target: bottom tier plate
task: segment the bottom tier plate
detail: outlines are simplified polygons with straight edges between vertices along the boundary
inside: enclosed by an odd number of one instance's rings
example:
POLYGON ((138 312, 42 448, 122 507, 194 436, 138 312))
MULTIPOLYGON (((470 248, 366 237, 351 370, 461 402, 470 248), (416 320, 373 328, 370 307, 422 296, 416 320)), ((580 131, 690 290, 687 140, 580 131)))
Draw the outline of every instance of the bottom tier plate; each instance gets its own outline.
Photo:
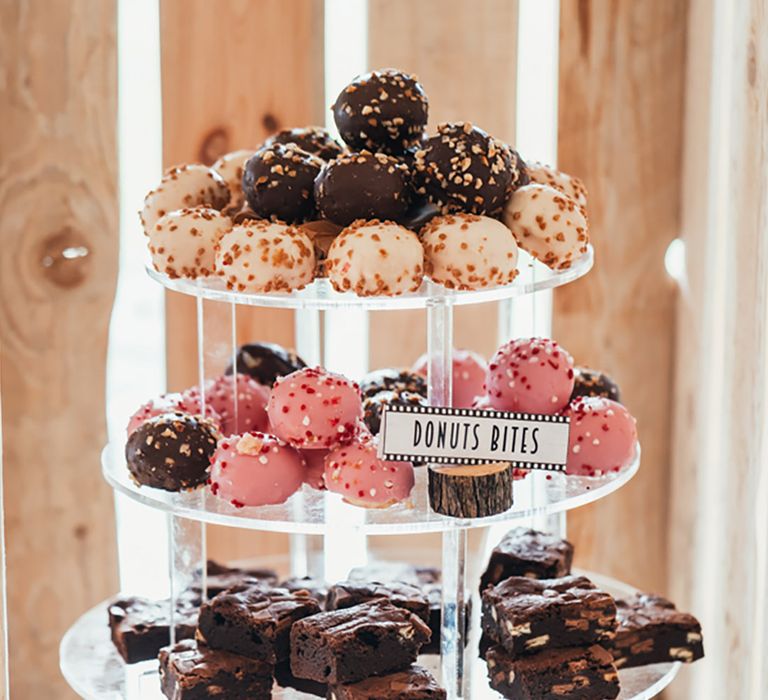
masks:
MULTIPOLYGON (((63 675, 72 688, 85 700, 165 700, 160 690, 157 662, 151 661, 130 665, 124 664, 111 642, 107 622, 107 603, 102 603, 83 615, 69 630, 62 641, 60 649, 60 664, 63 675)), ((672 682, 679 669, 679 662, 621 670, 619 674, 622 690, 618 700, 649 700, 657 695, 672 682)), ((474 700, 498 700, 501 696, 488 688, 485 662, 476 657, 471 664, 470 697, 474 700)), ((316 695, 276 684, 273 691, 273 698, 280 700, 316 700, 316 695)), ((625 584, 596 575, 588 574, 595 583, 614 595, 625 595, 633 590, 625 584)), ((423 655, 418 661, 440 678, 440 657, 436 655, 423 655)), ((476 633, 470 641, 470 647, 477 648, 476 633)))

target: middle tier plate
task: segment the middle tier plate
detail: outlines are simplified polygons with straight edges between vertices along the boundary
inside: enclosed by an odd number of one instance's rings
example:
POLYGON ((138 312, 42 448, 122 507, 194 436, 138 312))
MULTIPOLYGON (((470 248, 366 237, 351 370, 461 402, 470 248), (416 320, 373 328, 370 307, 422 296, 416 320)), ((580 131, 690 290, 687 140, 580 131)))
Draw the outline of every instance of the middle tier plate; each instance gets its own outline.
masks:
POLYGON ((262 293, 229 291, 219 277, 204 279, 172 279, 147 264, 148 275, 170 290, 215 301, 264 307, 321 309, 359 308, 370 310, 387 310, 425 308, 430 304, 445 303, 452 305, 476 304, 507 299, 565 285, 583 276, 592 268, 594 256, 591 244, 587 251, 566 270, 554 271, 521 250, 519 254, 518 277, 509 285, 471 291, 451 290, 425 281, 417 292, 396 296, 375 296, 361 297, 351 293, 335 292, 327 279, 318 278, 302 290, 289 293, 262 293))
POLYGON ((429 508, 427 490, 427 468, 417 468, 411 506, 399 505, 384 509, 364 509, 344 503, 338 495, 312 489, 305 485, 284 504, 268 506, 237 508, 216 497, 207 488, 191 492, 170 492, 138 485, 131 479, 125 463, 122 444, 111 444, 103 450, 102 463, 104 477, 113 488, 146 505, 189 519, 240 528, 291 533, 324 534, 328 526, 375 535, 439 532, 458 527, 480 527, 534 515, 557 513, 590 503, 606 496, 627 483, 636 473, 640 464, 640 448, 631 464, 620 472, 597 478, 569 476, 541 471, 532 471, 523 479, 515 482, 514 495, 515 504, 509 511, 493 517, 470 520, 458 520, 438 515, 429 508))

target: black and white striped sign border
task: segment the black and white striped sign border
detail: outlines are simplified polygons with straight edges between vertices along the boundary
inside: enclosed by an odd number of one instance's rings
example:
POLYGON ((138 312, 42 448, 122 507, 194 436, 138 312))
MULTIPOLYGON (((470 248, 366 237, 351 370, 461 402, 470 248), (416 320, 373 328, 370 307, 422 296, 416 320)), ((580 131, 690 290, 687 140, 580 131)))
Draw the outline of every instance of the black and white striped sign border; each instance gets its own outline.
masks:
POLYGON ((536 414, 500 411, 489 409, 461 408, 430 406, 411 405, 391 404, 384 407, 384 412, 413 413, 435 415, 447 415, 467 417, 494 418, 512 420, 524 420, 541 422, 568 423, 570 419, 566 416, 560 415, 536 414))
MULTIPOLYGON (((393 404, 385 406, 384 412, 413 413, 428 415, 446 415, 466 417, 475 417, 514 420, 523 420, 540 422, 569 423, 569 417, 558 415, 519 413, 483 409, 406 405, 393 404)), ((566 465, 543 463, 508 461, 512 468, 539 470, 555 472, 565 472, 566 465)), ((462 465, 475 465, 488 463, 489 459, 459 457, 440 458, 439 464, 462 465)), ((383 456, 385 460, 400 461, 425 460, 431 463, 433 455, 407 455, 385 452, 383 456)))

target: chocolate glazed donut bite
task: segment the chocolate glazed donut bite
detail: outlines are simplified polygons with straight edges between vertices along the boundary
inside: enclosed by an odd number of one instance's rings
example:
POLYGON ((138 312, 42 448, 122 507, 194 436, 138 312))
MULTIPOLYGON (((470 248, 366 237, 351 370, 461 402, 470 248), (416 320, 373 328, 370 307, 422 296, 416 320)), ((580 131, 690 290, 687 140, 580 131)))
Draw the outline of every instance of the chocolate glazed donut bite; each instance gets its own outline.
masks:
POLYGON ((316 126, 310 126, 302 128, 283 129, 272 135, 265 141, 264 146, 268 147, 274 144, 294 144, 303 150, 325 161, 330 160, 342 154, 344 149, 330 134, 327 130, 316 126))
POLYGON ((342 226, 348 226, 358 219, 374 219, 400 221, 408 211, 410 200, 410 187, 408 170, 398 159, 384 154, 362 151, 345 154, 326 164, 315 181, 314 192, 316 204, 322 217, 342 226))
POLYGON ((425 196, 445 213, 460 211, 484 215, 498 215, 510 195, 526 178, 524 164, 516 152, 504 143, 498 141, 481 129, 468 122, 453 122, 439 124, 437 135, 428 138, 414 156, 413 173, 417 193, 425 196))
POLYGON ((418 144, 422 137, 428 119, 428 101, 423 89, 415 77, 394 69, 384 69, 359 76, 340 93, 332 108, 334 119, 342 139, 353 149, 379 151, 393 155, 402 154, 409 148, 418 144))
POLYGON ((242 188, 246 199, 251 208, 257 215, 290 223, 297 223, 312 217, 314 212, 313 188, 314 182, 323 164, 322 160, 291 143, 287 144, 274 143, 259 150, 246 162, 243 173, 242 188))

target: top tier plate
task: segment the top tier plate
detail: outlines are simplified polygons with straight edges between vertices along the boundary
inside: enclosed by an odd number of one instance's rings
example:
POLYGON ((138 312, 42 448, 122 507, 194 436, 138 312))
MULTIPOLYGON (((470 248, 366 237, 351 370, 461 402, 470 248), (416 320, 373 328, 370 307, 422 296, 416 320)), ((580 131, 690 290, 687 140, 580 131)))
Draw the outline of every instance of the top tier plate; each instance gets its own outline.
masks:
POLYGON ((583 276, 592 268, 594 257, 592 245, 569 269, 557 272, 550 269, 521 250, 518 268, 521 272, 511 285, 475 291, 455 291, 425 281, 417 292, 394 297, 377 296, 360 297, 352 293, 340 293, 333 290, 327 279, 319 278, 302 290, 290 293, 261 294, 228 290, 221 278, 197 279, 172 279, 157 271, 148 263, 147 268, 148 275, 170 290, 211 300, 263 307, 326 310, 344 308, 357 308, 369 310, 389 310, 423 308, 438 303, 457 305, 475 304, 512 298, 564 285, 583 276))

